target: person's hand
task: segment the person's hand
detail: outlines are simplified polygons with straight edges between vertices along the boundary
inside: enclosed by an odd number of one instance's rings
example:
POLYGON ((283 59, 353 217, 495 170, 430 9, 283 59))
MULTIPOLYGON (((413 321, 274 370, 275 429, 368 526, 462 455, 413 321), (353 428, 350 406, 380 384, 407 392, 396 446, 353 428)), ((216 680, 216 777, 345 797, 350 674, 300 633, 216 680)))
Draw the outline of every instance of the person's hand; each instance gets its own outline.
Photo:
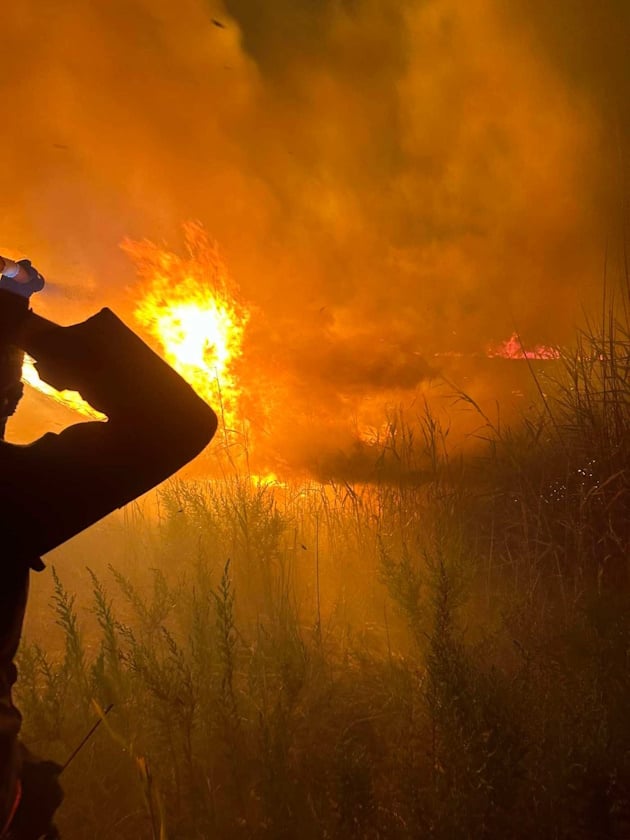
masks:
POLYGON ((42 290, 45 284, 44 278, 27 258, 16 262, 21 269, 19 273, 18 278, 8 277, 4 275, 0 276, 0 289, 4 289, 27 299, 33 294, 42 290))
POLYGON ((62 768, 59 764, 51 761, 40 761, 30 759, 24 762, 21 779, 22 787, 22 794, 19 806, 10 827, 8 837, 17 840, 37 840, 41 838, 58 836, 52 822, 55 812, 63 800, 63 792, 59 782, 59 778, 62 768))

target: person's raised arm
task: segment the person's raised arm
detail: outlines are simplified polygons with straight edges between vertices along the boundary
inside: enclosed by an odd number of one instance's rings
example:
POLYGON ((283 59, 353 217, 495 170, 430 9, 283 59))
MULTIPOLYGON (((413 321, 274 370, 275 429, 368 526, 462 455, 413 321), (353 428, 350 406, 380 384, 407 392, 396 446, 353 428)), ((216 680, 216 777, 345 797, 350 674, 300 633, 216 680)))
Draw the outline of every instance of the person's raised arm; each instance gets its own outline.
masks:
POLYGON ((27 447, 3 445, 0 468, 0 501, 14 505, 14 519, 30 529, 29 551, 43 554, 115 509, 160 483, 197 455, 212 438, 217 427, 217 416, 190 386, 107 308, 77 326, 61 327, 29 311, 27 302, 0 288, 0 331, 5 341, 21 348, 35 358, 41 377, 58 389, 78 390, 89 403, 107 415, 109 421, 76 424, 57 435, 48 434, 27 447), (12 499, 6 498, 12 484, 12 499))

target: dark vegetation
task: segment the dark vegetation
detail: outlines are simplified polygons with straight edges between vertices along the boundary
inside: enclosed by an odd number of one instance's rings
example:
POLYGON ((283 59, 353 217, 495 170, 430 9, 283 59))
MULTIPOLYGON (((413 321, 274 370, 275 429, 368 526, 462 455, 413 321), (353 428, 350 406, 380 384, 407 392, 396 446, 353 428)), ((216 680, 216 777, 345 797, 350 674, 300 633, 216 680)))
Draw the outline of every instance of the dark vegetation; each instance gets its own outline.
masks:
POLYGON ((112 565, 91 573, 91 598, 69 594, 72 572, 66 564, 55 574, 52 610, 63 636, 46 646, 25 642, 20 657, 19 701, 25 716, 25 735, 36 751, 63 761, 109 702, 116 707, 65 773, 66 800, 59 820, 65 838, 445 838, 622 838, 630 836, 630 614, 627 607, 630 512, 630 336, 624 324, 611 318, 582 334, 557 383, 540 382, 539 407, 510 429, 498 427, 480 413, 479 449, 465 459, 449 457, 448 437, 428 411, 413 429, 393 417, 381 443, 383 464, 394 461, 430 479, 417 486, 410 482, 298 487, 261 485, 244 475, 207 483, 172 483, 162 490, 157 519, 131 508, 119 526, 123 545, 112 551, 112 565))

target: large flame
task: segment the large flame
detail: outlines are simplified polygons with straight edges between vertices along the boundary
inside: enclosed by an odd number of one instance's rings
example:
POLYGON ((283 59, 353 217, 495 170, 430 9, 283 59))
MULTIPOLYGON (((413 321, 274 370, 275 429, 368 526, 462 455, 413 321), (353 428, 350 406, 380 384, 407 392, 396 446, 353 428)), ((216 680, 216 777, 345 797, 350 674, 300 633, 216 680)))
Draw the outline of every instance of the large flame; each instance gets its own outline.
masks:
POLYGON ((237 421, 239 390, 234 371, 234 362, 241 355, 244 330, 249 316, 247 310, 236 299, 233 285, 217 253, 200 226, 189 224, 184 227, 190 257, 182 259, 148 241, 138 242, 126 241, 122 247, 132 258, 146 284, 134 314, 139 324, 159 342, 164 357, 207 401, 220 407, 224 423, 232 427, 237 421))
MULTIPOLYGON (((232 428, 238 419, 239 390, 233 368, 234 362, 242 354, 242 338, 250 313, 236 300, 233 283, 201 225, 189 224, 184 226, 189 258, 184 259, 148 241, 137 242, 128 240, 123 243, 123 248, 133 259, 144 284, 134 315, 139 324, 159 343, 161 353, 172 367, 205 399, 220 410, 224 424, 232 428)), ((92 408, 77 392, 57 391, 40 378, 32 359, 26 356, 21 377, 25 383, 63 406, 91 419, 104 419, 104 415, 92 408)))

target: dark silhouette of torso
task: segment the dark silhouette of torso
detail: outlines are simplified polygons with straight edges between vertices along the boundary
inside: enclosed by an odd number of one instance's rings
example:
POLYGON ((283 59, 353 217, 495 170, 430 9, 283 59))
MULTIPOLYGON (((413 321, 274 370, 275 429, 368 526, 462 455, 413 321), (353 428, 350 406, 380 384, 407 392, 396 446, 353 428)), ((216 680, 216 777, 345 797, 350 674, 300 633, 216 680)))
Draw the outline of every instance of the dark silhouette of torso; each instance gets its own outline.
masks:
POLYGON ((92 405, 107 415, 108 421, 79 423, 58 434, 48 434, 24 447, 0 439, 0 822, 10 809, 20 765, 18 737, 22 718, 12 702, 11 690, 17 676, 14 660, 21 634, 31 569, 42 569, 41 556, 105 516, 160 483, 200 452, 214 435, 217 423, 215 414, 170 367, 163 362, 107 308, 80 325, 45 329, 27 350, 35 356, 41 376, 56 387, 78 390, 92 405))

